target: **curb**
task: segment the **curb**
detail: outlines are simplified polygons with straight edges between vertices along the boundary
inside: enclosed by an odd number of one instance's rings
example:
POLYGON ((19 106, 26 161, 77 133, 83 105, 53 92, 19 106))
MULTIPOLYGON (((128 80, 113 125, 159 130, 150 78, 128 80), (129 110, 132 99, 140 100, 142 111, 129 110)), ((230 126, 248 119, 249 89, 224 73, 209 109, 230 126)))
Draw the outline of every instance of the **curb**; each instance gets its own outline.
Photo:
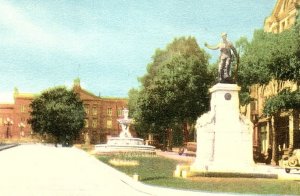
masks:
POLYGON ((0 151, 4 150, 18 146, 20 144, 6 144, 2 146, 0 146, 0 151))
MULTIPOLYGON (((135 179, 134 180, 134 176, 130 176, 122 172, 103 162, 99 160, 93 155, 82 151, 84 153, 88 156, 98 165, 105 167, 113 173, 114 173, 117 178, 125 184, 143 195, 157 196, 164 195, 168 195, 179 196, 183 195, 187 196, 206 195, 237 195, 235 194, 227 193, 209 192, 198 190, 189 190, 177 188, 173 188, 154 185, 146 184, 142 182, 135 179)), ((79 150, 81 149, 76 148, 79 150)))

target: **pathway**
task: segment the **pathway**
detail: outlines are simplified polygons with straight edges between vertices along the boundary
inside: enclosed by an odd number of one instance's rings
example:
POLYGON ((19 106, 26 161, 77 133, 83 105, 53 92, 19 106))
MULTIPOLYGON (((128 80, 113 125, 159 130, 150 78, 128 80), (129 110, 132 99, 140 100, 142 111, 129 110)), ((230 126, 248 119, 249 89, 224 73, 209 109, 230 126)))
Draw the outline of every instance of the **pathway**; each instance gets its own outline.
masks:
POLYGON ((64 148, 60 147, 56 148, 52 146, 38 144, 36 145, 23 145, 2 151, 0 151, 0 196, 89 196, 99 195, 128 196, 159 195, 170 195, 174 196, 179 195, 189 196, 198 195, 217 195, 210 193, 186 191, 150 186, 136 181, 122 173, 106 165, 87 153, 76 148, 64 148))

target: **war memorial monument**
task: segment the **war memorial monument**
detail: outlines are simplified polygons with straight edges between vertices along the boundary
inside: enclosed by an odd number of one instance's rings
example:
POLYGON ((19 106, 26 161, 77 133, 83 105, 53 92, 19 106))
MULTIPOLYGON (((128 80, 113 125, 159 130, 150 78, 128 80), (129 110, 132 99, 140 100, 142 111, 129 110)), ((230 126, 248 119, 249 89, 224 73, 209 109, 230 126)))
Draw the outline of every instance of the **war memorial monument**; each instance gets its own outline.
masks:
POLYGON ((216 46, 209 46, 206 42, 205 45, 207 48, 215 50, 220 49, 220 61, 218 71, 218 83, 209 89, 211 95, 210 106, 210 111, 204 114, 198 118, 196 123, 197 135, 197 149, 195 161, 189 167, 182 167, 178 166, 174 172, 174 176, 181 176, 185 177, 189 176, 200 175, 210 176, 210 174, 220 176, 221 173, 226 176, 235 176, 239 175, 244 176, 251 175, 249 176, 265 174, 272 175, 264 171, 259 170, 255 165, 253 158, 253 149, 252 138, 253 126, 251 121, 249 120, 239 112, 239 95, 240 87, 236 84, 237 76, 237 72, 239 61, 239 57, 232 43, 227 40, 227 34, 222 32, 222 41, 216 46), (231 67, 233 60, 235 58, 235 63, 234 71, 231 67))

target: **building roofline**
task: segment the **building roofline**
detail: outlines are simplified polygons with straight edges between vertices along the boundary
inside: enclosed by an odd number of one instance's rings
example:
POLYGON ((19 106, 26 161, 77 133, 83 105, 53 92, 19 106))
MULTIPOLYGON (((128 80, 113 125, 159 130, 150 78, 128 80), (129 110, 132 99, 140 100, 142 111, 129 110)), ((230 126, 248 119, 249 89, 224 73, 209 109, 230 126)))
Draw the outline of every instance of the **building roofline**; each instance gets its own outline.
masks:
POLYGON ((14 104, 16 103, 0 103, 0 109, 13 109, 14 108, 14 104))
POLYGON ((14 97, 15 98, 33 98, 39 95, 31 93, 17 93, 19 94, 15 94, 14 97))
POLYGON ((89 95, 94 97, 95 98, 99 98, 101 97, 97 96, 94 94, 85 89, 81 89, 83 88, 80 89, 89 95))
POLYGON ((100 98, 102 99, 106 100, 104 99, 108 100, 112 99, 123 100, 128 100, 128 97, 115 97, 105 96, 100 98))

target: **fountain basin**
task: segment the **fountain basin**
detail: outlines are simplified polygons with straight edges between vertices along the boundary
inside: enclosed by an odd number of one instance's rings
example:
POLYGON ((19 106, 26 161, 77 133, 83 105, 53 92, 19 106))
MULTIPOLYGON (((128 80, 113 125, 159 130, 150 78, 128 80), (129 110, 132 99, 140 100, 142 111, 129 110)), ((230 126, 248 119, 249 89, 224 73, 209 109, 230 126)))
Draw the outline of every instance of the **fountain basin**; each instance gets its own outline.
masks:
POLYGON ((124 153, 131 152, 151 154, 155 154, 155 147, 150 145, 144 145, 144 140, 140 138, 127 138, 115 137, 111 137, 113 138, 109 138, 107 144, 101 144, 95 145, 95 151, 93 151, 97 154, 117 153, 124 153))
POLYGON ((122 128, 122 130, 118 137, 112 137, 108 138, 108 140, 106 144, 99 144, 94 146, 95 148, 94 153, 99 154, 121 153, 129 153, 150 154, 156 154, 154 146, 146 145, 144 144, 144 140, 140 138, 133 138, 129 130, 129 127, 133 120, 128 118, 128 109, 124 109, 123 112, 124 118, 120 119, 118 119, 118 121, 122 128))
POLYGON ((144 140, 140 138, 127 138, 115 137, 111 137, 110 139, 109 137, 107 144, 110 145, 144 145, 144 140))

